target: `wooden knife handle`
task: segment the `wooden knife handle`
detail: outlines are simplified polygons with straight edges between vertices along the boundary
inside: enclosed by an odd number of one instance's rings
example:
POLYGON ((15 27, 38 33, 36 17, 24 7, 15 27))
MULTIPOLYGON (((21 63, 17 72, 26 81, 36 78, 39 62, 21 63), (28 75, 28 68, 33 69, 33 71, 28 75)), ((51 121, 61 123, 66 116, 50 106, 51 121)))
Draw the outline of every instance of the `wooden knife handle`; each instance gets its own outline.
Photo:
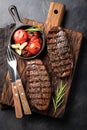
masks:
POLYGON ((24 112, 24 114, 28 115, 32 113, 31 112, 28 101, 27 100, 24 89, 22 84, 21 79, 17 79, 19 80, 16 80, 16 84, 18 89, 21 101, 24 112))
POLYGON ((16 83, 11 83, 12 87, 13 97, 14 102, 15 112, 17 118, 22 118, 23 116, 21 105, 20 100, 18 93, 18 92, 17 88, 16 83))
POLYGON ((48 31, 53 27, 57 26, 61 26, 62 21, 65 10, 65 5, 63 4, 61 4, 57 2, 51 2, 50 5, 48 13, 45 24, 45 29, 46 35, 48 31))

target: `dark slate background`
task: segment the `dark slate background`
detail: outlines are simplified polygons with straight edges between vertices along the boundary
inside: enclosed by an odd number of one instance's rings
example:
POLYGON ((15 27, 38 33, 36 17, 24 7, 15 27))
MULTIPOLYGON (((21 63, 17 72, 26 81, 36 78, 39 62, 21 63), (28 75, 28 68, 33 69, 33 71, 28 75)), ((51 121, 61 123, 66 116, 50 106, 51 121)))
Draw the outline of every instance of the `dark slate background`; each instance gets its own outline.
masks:
MULTIPOLYGON (((69 98, 66 109, 65 114, 63 119, 54 119, 49 117, 41 116, 43 115, 34 114, 31 116, 25 116, 23 119, 19 120, 15 118, 15 114, 13 109, 9 110, 3 111, 0 110, 0 130, 87 130, 87 0, 55 0, 53 1, 64 3, 66 6, 66 12, 63 21, 63 27, 72 29, 77 31, 81 31, 82 32, 84 36, 80 53, 76 69, 69 96, 69 98)), ((0 0, 0 28, 4 26, 13 22, 13 20, 10 15, 8 11, 8 6, 12 4, 16 5, 17 6, 20 17, 25 17, 27 18, 36 20, 44 23, 46 18, 49 7, 49 4, 51 0, 0 0)))

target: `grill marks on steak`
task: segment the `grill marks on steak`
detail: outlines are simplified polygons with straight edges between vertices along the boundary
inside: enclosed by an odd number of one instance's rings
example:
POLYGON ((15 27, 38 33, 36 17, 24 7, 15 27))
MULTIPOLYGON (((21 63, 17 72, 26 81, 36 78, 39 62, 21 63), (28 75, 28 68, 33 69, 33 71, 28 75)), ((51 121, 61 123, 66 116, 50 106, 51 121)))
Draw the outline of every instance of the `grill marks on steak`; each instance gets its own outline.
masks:
POLYGON ((50 102, 51 94, 51 88, 49 76, 44 65, 43 65, 42 61, 38 59, 36 59, 28 61, 28 63, 25 73, 25 77, 27 82, 26 85, 27 86, 26 89, 27 96, 29 100, 30 104, 33 108, 35 108, 39 110, 47 110, 50 102))
POLYGON ((56 75, 60 78, 66 77, 70 75, 72 71, 73 65, 73 56, 71 46, 68 41, 66 34, 63 29, 59 27, 60 28, 55 28, 57 27, 53 28, 48 32, 47 39, 47 48, 48 54, 50 61, 50 62, 52 69, 53 72, 57 74, 56 75))

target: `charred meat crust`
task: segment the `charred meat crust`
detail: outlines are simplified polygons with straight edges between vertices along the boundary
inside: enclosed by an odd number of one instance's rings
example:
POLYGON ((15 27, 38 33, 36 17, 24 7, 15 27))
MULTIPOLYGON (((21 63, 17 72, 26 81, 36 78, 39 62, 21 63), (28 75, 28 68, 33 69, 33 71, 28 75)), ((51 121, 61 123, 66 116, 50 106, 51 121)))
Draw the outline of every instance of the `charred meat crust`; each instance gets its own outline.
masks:
POLYGON ((70 75, 72 71, 73 67, 73 55, 71 46, 67 38, 67 35, 64 30, 60 27, 57 28, 56 26, 55 28, 53 28, 48 32, 47 37, 47 48, 48 56, 50 60, 51 67, 53 72, 57 74, 56 75, 60 78, 66 77, 70 75))
POLYGON ((51 97, 51 88, 49 76, 44 65, 43 65, 42 61, 38 59, 36 59, 32 60, 28 61, 28 62, 25 73, 26 85, 26 91, 27 97, 31 106, 32 107, 37 109, 38 110, 42 110, 40 111, 46 110, 48 109, 51 97))

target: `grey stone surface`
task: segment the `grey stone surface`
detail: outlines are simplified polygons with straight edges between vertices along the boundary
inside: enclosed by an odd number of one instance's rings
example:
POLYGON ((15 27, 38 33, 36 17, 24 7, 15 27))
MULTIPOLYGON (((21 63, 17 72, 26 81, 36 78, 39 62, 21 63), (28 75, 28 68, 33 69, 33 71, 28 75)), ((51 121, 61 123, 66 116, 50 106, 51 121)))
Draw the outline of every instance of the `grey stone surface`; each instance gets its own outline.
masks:
MULTIPOLYGON (((82 32, 84 36, 80 53, 76 69, 74 77, 72 84, 71 90, 69 95, 69 99, 67 105, 65 113, 64 118, 60 120, 61 119, 54 119, 49 117, 41 116, 43 115, 34 114, 31 116, 25 116, 23 119, 19 120, 15 118, 15 114, 13 109, 5 111, 1 111, 0 109, 0 130, 87 130, 87 0, 53 0, 56 2, 60 2, 65 4, 66 6, 66 11, 64 19, 62 25, 64 26, 63 27, 72 29, 77 31, 81 31, 82 32)), ((45 22, 49 6, 49 4, 51 0, 0 0, 0 27, 4 27, 4 26, 13 22, 13 20, 10 15, 8 11, 8 6, 13 4, 17 6, 20 17, 24 17, 36 20, 41 22, 45 22)))

